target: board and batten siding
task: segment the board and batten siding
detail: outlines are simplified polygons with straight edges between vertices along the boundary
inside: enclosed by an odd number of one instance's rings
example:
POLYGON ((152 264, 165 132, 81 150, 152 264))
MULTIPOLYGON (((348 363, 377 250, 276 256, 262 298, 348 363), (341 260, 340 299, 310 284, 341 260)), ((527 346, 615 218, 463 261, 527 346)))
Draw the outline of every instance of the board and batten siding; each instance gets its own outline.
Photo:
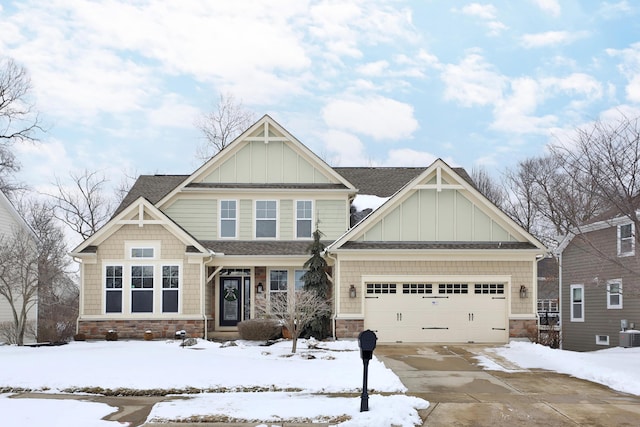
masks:
POLYGON ((315 167, 303 156, 291 147, 291 143, 282 141, 271 141, 267 144, 261 141, 250 141, 244 145, 202 179, 202 182, 215 183, 253 183, 257 184, 276 183, 327 183, 331 182, 324 172, 315 167))
MULTIPOLYGON (((562 345, 564 349, 576 351, 593 351, 608 347, 596 344, 596 335, 609 336, 609 347, 619 346, 620 320, 624 319, 636 323, 636 329, 640 328, 640 278, 599 254, 587 243, 575 236, 562 253, 562 308, 562 328, 563 336, 562 345), (571 285, 584 285, 584 321, 571 321, 571 285), (621 278, 623 292, 622 309, 607 308, 607 281, 621 278)), ((587 233, 588 240, 603 253, 628 266, 633 271, 638 269, 637 256, 617 258, 617 229, 615 226, 587 233)))
POLYGON ((365 241, 511 241, 516 240, 511 234, 473 203, 459 191, 446 189, 439 191, 428 189, 422 189, 416 191, 400 204, 385 215, 382 219, 363 234, 358 240, 365 241))

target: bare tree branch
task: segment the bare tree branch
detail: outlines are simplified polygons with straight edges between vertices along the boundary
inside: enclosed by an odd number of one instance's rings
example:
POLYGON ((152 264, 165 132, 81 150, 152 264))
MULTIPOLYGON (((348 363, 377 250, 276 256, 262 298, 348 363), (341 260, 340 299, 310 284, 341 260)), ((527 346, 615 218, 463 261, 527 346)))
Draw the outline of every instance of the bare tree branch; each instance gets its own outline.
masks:
POLYGON ((236 137, 249 127, 255 121, 254 117, 254 113, 248 110, 230 94, 221 94, 214 111, 204 114, 196 120, 196 126, 202 133, 206 139, 205 143, 199 147, 196 155, 200 160, 205 161, 209 160, 213 155, 222 150, 236 137))

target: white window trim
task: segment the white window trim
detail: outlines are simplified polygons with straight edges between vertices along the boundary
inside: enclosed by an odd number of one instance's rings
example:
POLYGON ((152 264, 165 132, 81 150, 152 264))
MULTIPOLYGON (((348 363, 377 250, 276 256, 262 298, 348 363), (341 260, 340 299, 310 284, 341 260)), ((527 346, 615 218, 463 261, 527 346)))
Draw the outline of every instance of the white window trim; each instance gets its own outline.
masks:
POLYGON ((254 238, 257 240, 271 240, 279 238, 279 221, 280 213, 279 211, 280 207, 279 200, 275 199, 260 199, 254 201, 254 205, 253 214, 254 218, 253 223, 254 233, 254 238), (275 237, 257 237, 257 222, 260 220, 267 220, 265 219, 257 219, 257 206, 258 202, 271 202, 275 202, 276 206, 276 211, 274 220, 275 220, 275 237))
POLYGON ((182 314, 182 265, 178 263, 164 263, 160 265, 160 282, 159 286, 160 290, 160 305, 158 309, 161 314, 182 314), (164 278, 163 275, 163 267, 178 267, 178 288, 164 288, 162 282, 164 278), (162 303, 165 290, 176 290, 178 298, 177 300, 178 312, 167 312, 163 311, 162 303))
POLYGON ((238 239, 238 222, 239 224, 238 218, 239 204, 238 200, 234 199, 220 199, 218 205, 218 235, 220 239, 238 239), (222 236, 222 220, 230 220, 230 218, 222 218, 222 202, 235 202, 235 215, 236 213, 234 220, 235 222, 234 237, 222 236))
POLYGON ((127 260, 132 260, 139 263, 142 262, 146 262, 146 260, 157 260, 161 258, 161 241, 125 241, 125 256, 127 260), (154 252, 154 257, 132 257, 132 249, 140 249, 142 248, 152 248, 154 252))
POLYGON ((125 311, 125 289, 127 288, 125 280, 126 274, 125 270, 126 266, 121 263, 115 262, 105 262, 102 267, 102 288, 103 292, 102 309, 102 313, 108 316, 113 316, 122 315, 125 311), (107 267, 120 267, 122 270, 122 274, 121 278, 122 282, 122 288, 106 288, 107 271, 107 267), (116 291, 121 291, 121 308, 120 312, 107 312, 106 308, 107 300, 106 296, 107 292, 113 292, 116 291))
POLYGON ((610 344, 609 345, 610 340, 608 335, 600 335, 596 334, 595 337, 595 341, 596 345, 602 345, 609 346, 610 344), (606 337, 606 340, 601 340, 600 337, 606 337))
POLYGON ((585 299, 584 284, 575 284, 570 286, 570 293, 569 297, 570 305, 570 318, 572 322, 585 322, 585 299), (574 311, 573 290, 577 288, 582 290, 581 295, 582 293, 582 300, 581 304, 582 310, 582 316, 578 318, 574 316, 574 311))
MULTIPOLYGON (((130 295, 129 307, 129 312, 133 314, 152 314, 158 311, 157 301, 158 277, 158 271, 157 264, 151 263, 144 263, 140 262, 138 263, 131 263, 128 267, 128 271, 129 275, 127 284, 128 284, 130 295), (143 272, 145 267, 151 267, 153 272, 152 276, 153 283, 152 287, 148 288, 143 287, 139 288, 135 288, 132 286, 133 276, 132 271, 134 267, 141 267, 143 272), (148 312, 133 311, 133 296, 135 292, 146 292, 152 291, 152 310, 148 312)), ((139 259, 144 261, 144 258, 139 259)), ((161 271, 160 276, 161 278, 161 271)))
POLYGON ((626 224, 621 224, 617 226, 617 251, 618 257, 622 257, 633 256, 635 255, 635 223, 624 223, 626 224), (631 251, 626 252, 622 252, 621 243, 622 240, 621 235, 621 227, 626 226, 631 225, 631 237, 625 238, 631 240, 631 247, 632 247, 631 251))
POLYGON ((307 199, 301 199, 299 200, 295 200, 294 203, 295 216, 294 221, 294 235, 295 239, 305 240, 309 240, 313 238, 313 234, 314 230, 313 228, 314 220, 314 201, 307 199), (298 215, 297 203, 300 202, 311 202, 311 218, 299 218, 298 215), (311 234, 307 237, 298 237, 298 221, 300 220, 310 221, 311 227, 310 225, 311 234))
POLYGON ((607 299, 607 309, 623 309, 623 287, 621 279, 614 279, 612 280, 608 280, 607 283, 606 297, 607 299), (611 304, 611 300, 610 295, 611 297, 610 286, 612 284, 619 284, 619 304, 611 304))

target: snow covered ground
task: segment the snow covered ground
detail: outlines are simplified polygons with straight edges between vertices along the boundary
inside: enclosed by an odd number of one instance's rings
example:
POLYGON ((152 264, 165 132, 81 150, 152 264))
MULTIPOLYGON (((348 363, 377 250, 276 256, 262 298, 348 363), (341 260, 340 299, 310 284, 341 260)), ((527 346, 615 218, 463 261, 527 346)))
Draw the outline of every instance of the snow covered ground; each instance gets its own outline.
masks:
MULTIPOLYGON (((219 343, 200 341, 195 347, 181 348, 176 341, 118 341, 114 342, 80 342, 58 347, 33 348, 8 346, 0 346, 0 388, 21 388, 52 393, 86 388, 168 390, 180 393, 195 389, 208 392, 187 395, 188 399, 159 403, 152 410, 148 420, 179 419, 202 416, 229 416, 239 419, 278 422, 282 420, 304 420, 329 421, 341 426, 411 426, 421 423, 416 410, 428 407, 428 402, 402 394, 407 391, 396 375, 375 358, 369 365, 369 412, 359 412, 362 380, 362 363, 356 341, 321 342, 320 349, 309 349, 303 340, 296 355, 290 355, 290 342, 282 342, 266 347, 255 343, 239 341, 237 346, 224 346, 219 343), (332 397, 324 394, 347 393, 353 396, 332 397)), ((530 343, 514 342, 507 345, 487 350, 508 360, 520 369, 543 368, 604 384, 617 390, 640 395, 640 348, 616 348, 587 353, 578 353, 552 349, 530 343)), ((0 411, 3 425, 71 427, 119 425, 99 419, 115 409, 103 404, 79 401, 34 399, 10 399, 8 393, 0 396, 0 411)), ((478 362, 487 369, 504 369, 486 356, 478 355, 478 362)))

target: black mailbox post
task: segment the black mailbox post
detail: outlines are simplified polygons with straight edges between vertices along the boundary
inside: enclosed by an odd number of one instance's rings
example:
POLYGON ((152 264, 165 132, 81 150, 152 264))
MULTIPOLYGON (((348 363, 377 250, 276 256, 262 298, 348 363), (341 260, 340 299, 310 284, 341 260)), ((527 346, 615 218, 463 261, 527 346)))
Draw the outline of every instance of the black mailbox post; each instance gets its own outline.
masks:
POLYGON ((377 337, 373 331, 369 330, 365 330, 359 334, 358 339, 361 357, 363 361, 363 384, 361 398, 361 403, 360 412, 367 411, 369 410, 368 405, 368 363, 372 358, 374 350, 376 346, 377 337))

